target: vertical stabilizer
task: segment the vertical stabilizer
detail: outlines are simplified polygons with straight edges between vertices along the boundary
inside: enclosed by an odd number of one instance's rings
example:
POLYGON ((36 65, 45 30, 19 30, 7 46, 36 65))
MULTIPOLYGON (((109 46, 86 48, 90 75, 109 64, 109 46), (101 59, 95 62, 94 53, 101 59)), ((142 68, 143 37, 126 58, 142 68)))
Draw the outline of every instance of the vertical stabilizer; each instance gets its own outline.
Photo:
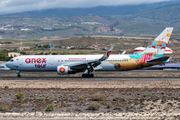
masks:
POLYGON ((166 48, 167 45, 169 41, 169 39, 172 33, 173 29, 173 27, 169 27, 165 28, 165 30, 156 38, 154 40, 141 54, 144 54, 153 53, 153 56, 158 57, 156 58, 161 57, 162 57, 166 48))

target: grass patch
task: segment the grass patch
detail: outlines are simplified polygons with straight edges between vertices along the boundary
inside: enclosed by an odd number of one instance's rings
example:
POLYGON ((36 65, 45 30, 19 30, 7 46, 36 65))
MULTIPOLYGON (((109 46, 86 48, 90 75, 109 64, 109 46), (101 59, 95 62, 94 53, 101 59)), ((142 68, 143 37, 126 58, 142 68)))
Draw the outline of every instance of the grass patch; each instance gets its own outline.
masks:
POLYGON ((3 112, 8 111, 9 111, 10 107, 9 109, 9 106, 5 105, 0 105, 0 111, 5 111, 3 112))
POLYGON ((55 96, 53 94, 50 100, 53 101, 55 100, 55 96))
POLYGON ((93 94, 92 99, 94 101, 102 101, 106 100, 106 95, 105 94, 97 93, 98 94, 93 94))
POLYGON ((101 106, 99 103, 95 102, 91 103, 88 107, 88 110, 98 110, 101 106))
POLYGON ((42 101, 46 98, 43 97, 41 97, 40 100, 42 101))
POLYGON ((112 104, 110 103, 107 104, 107 109, 108 109, 112 108, 112 104))
POLYGON ((84 97, 80 96, 79 99, 80 100, 84 100, 84 97))
POLYGON ((46 111, 48 112, 56 110, 54 108, 54 106, 55 105, 51 104, 47 106, 46 111))
POLYGON ((3 88, 8 89, 9 89, 9 85, 8 87, 7 85, 3 88))
POLYGON ((17 93, 16 95, 17 99, 22 99, 26 96, 22 93, 17 93))
POLYGON ((68 99, 68 96, 67 96, 63 99, 66 100, 68 99))

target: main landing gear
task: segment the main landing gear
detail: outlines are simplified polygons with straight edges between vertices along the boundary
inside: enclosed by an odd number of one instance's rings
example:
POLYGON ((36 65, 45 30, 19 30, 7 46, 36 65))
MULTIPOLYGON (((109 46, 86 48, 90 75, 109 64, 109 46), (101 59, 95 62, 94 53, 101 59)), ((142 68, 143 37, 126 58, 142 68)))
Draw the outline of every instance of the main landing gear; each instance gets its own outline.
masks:
POLYGON ((21 77, 20 72, 18 69, 16 72, 17 73, 17 77, 21 77))
POLYGON ((94 74, 82 74, 82 77, 87 78, 94 77, 94 74))
POLYGON ((94 77, 94 74, 91 73, 95 70, 94 69, 92 66, 87 66, 87 69, 84 70, 84 74, 82 74, 82 77, 91 78, 89 77, 94 77))

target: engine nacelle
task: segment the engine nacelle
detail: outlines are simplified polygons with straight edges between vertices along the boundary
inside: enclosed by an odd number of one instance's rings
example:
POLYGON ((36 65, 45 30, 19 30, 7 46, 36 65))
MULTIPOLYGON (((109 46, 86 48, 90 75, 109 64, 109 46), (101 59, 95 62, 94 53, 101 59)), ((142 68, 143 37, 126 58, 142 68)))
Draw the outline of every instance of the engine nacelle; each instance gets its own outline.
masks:
POLYGON ((67 66, 58 66, 57 69, 57 74, 63 75, 64 74, 68 74, 68 71, 69 67, 67 66))
POLYGON ((75 74, 76 72, 72 70, 67 66, 63 66, 61 65, 57 67, 57 74, 61 75, 70 74, 75 74))

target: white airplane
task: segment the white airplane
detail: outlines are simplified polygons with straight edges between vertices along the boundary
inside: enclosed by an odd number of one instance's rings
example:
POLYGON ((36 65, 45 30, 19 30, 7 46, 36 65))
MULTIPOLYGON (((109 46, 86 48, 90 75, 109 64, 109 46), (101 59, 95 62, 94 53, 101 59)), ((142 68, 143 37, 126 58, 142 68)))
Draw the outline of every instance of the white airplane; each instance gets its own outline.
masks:
POLYGON ((17 77, 21 77, 20 72, 23 71, 29 71, 33 72, 40 71, 56 71, 58 75, 70 74, 74 74, 80 72, 84 72, 81 77, 93 77, 95 76, 91 73, 94 71, 122 71, 138 69, 164 63, 170 58, 168 57, 163 57, 164 51, 165 50, 172 32, 174 28, 168 27, 140 54, 136 55, 123 55, 125 54, 110 55, 112 50, 113 50, 113 46, 103 55, 28 55, 20 56, 12 58, 9 62, 6 63, 6 66, 17 72, 17 77))

